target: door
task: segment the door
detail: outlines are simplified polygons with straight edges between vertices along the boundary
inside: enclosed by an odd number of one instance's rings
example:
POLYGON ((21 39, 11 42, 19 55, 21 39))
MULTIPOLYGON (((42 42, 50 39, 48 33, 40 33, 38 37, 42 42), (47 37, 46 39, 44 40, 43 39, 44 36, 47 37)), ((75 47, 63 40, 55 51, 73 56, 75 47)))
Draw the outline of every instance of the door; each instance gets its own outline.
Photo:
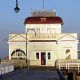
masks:
POLYGON ((41 52, 41 65, 46 65, 46 53, 45 52, 41 52))

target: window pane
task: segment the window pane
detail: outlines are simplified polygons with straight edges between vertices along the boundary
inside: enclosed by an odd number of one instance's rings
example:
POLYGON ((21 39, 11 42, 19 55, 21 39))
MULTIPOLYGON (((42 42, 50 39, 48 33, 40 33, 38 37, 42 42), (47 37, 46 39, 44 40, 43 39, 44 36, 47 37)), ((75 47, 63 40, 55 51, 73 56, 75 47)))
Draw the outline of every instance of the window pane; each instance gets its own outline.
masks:
POLYGON ((39 59, 39 53, 36 53, 36 59, 39 59))
POLYGON ((18 52, 18 56, 22 56, 22 53, 20 52, 18 52))
POLYGON ((50 51, 48 54, 48 59, 50 59, 51 58, 50 51))
POLYGON ((66 55, 68 53, 70 53, 70 49, 67 49, 66 51, 66 55))

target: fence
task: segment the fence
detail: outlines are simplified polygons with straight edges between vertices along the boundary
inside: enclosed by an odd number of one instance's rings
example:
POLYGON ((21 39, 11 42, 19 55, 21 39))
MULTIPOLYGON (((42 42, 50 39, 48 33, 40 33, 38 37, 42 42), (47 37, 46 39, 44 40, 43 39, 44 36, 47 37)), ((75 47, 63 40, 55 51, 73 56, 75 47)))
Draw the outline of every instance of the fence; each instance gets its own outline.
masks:
POLYGON ((57 60, 55 66, 56 64, 56 68, 61 69, 75 69, 79 70, 80 68, 80 60, 79 59, 75 59, 67 60, 63 59, 65 60, 57 60))
POLYGON ((20 68, 27 67, 27 63, 26 60, 9 60, 11 61, 7 60, 2 60, 1 63, 3 64, 7 64, 11 63, 14 64, 15 69, 16 67, 20 68))
POLYGON ((14 71, 14 65, 12 64, 0 64, 0 75, 2 75, 6 73, 14 71))

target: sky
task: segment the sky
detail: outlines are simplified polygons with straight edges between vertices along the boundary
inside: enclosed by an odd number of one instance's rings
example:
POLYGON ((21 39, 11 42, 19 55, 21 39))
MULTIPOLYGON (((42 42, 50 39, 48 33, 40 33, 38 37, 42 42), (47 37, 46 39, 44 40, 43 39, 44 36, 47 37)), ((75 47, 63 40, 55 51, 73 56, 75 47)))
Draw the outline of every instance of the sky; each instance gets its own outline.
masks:
MULTIPOLYGON (((31 9, 34 10, 42 10, 42 4, 43 0, 18 0, 18 4, 20 9, 20 12, 19 13, 15 13, 13 9, 15 8, 16 4, 16 0, 0 0, 0 57, 4 58, 2 57, 8 56, 8 44, 7 39, 8 41, 8 35, 11 33, 25 33, 25 27, 24 22, 25 18, 31 15, 31 9)), ((47 10, 56 10, 57 16, 59 16, 63 19, 64 25, 62 27, 62 32, 74 33, 74 32, 79 34, 80 32, 80 0, 44 0, 44 9, 47 10)))

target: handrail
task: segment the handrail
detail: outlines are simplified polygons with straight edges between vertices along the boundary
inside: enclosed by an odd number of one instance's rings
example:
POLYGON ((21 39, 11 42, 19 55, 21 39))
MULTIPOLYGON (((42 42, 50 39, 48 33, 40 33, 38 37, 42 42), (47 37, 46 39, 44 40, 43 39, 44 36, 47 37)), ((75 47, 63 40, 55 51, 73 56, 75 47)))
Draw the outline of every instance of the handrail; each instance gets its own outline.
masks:
POLYGON ((61 69, 63 68, 68 69, 75 68, 80 69, 80 60, 79 59, 75 59, 67 60, 63 59, 61 60, 57 60, 55 64, 56 66, 56 68, 61 69))

